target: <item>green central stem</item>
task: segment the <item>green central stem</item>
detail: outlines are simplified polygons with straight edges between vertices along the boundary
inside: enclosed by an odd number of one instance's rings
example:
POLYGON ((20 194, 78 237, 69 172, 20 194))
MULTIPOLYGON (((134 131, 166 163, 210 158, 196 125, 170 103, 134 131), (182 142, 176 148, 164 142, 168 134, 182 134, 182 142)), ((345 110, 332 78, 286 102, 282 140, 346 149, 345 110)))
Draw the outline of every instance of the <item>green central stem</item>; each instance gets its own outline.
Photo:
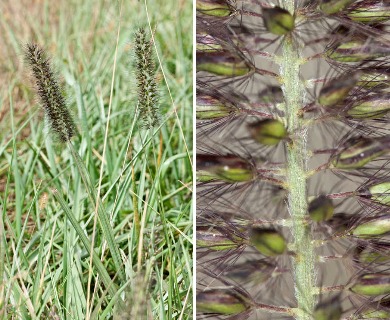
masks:
MULTIPOLYGON (((300 75, 301 58, 300 53, 301 49, 298 44, 294 42, 291 35, 286 35, 283 40, 282 49, 282 57, 280 57, 280 73, 285 101, 285 111, 290 140, 286 142, 287 164, 286 162, 288 193, 288 209, 293 221, 291 229, 296 254, 293 258, 293 266, 295 289, 295 293, 298 311, 295 318, 301 320, 311 320, 314 308, 316 304, 316 297, 313 293, 313 290, 316 286, 315 280, 316 276, 315 269, 315 254, 311 236, 310 228, 305 221, 307 214, 307 186, 306 179, 308 154, 307 153, 307 131, 303 120, 300 114, 300 110, 304 104, 306 90, 302 82, 300 75)), ((293 5, 292 7, 287 3, 287 8, 293 11, 293 5)), ((292 0, 285 0, 290 3, 292 0)))

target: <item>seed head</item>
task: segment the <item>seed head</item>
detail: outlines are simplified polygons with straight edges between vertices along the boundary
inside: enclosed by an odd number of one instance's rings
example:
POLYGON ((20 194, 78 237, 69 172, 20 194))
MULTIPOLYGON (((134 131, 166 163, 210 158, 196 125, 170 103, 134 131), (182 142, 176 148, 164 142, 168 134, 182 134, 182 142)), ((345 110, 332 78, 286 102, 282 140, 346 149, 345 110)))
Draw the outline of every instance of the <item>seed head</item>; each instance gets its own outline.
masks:
POLYGON ((34 43, 28 43, 25 49, 25 57, 32 70, 33 75, 35 79, 37 92, 40 98, 41 103, 52 130, 58 137, 61 142, 68 142, 75 133, 75 125, 71 115, 67 107, 65 99, 63 96, 57 77, 44 50, 34 43))
POLYGON ((135 35, 135 45, 136 67, 136 74, 138 90, 138 106, 141 118, 145 127, 150 128, 158 125, 160 116, 159 117, 158 105, 159 107, 157 87, 155 77, 155 65, 152 56, 152 48, 151 43, 147 37, 144 28, 139 28, 135 35))

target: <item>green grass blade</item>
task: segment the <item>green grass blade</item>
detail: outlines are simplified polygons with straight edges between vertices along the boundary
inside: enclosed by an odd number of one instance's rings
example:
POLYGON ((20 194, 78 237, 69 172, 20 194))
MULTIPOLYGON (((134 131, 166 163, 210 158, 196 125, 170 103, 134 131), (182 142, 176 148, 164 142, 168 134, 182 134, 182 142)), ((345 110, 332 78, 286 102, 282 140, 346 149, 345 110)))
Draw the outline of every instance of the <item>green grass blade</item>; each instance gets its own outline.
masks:
MULTIPOLYGON (((100 201, 99 202, 97 207, 98 209, 98 217, 100 224, 104 237, 107 242, 110 251, 119 277, 122 282, 126 282, 126 276, 123 270, 123 263, 120 257, 119 247, 115 242, 115 238, 112 227, 109 221, 109 216, 100 201)), ((94 189, 90 180, 86 169, 82 160, 70 142, 68 145, 71 151, 72 155, 77 167, 85 186, 89 197, 92 204, 96 207, 97 200, 94 191, 94 189)))
MULTIPOLYGON (((52 190, 53 193, 57 201, 59 202, 62 209, 78 235, 88 253, 91 254, 91 244, 89 240, 86 236, 72 212, 67 205, 62 197, 57 190, 52 190)), ((114 296, 117 291, 117 289, 115 285, 108 274, 106 269, 100 260, 96 252, 93 252, 93 261, 101 278, 109 293, 114 296)))

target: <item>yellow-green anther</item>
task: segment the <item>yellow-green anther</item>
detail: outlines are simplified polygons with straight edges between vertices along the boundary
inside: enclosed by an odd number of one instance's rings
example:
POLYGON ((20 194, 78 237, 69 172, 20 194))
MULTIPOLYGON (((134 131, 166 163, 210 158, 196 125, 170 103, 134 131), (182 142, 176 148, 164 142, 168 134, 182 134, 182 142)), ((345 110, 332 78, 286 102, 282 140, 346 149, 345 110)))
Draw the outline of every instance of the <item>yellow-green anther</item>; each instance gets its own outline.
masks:
POLYGON ((347 16, 352 20, 363 23, 371 24, 375 24, 386 21, 390 19, 390 6, 383 1, 376 1, 373 3, 367 3, 367 0, 359 3, 347 12, 347 16))
POLYGON ((196 297, 196 304, 197 312, 208 313, 213 313, 227 315, 234 315, 243 312, 249 308, 248 304, 243 296, 231 288, 218 288, 214 289, 208 289, 204 291, 198 293, 196 297))
POLYGON ((232 54, 228 51, 222 51, 218 52, 197 52, 197 71, 203 71, 211 73, 218 75, 232 77, 242 76, 248 74, 252 69, 245 60, 241 57, 232 54))
POLYGON ((390 182, 383 182, 370 186, 368 189, 370 196, 372 200, 383 205, 389 206, 390 204, 390 182))
POLYGON ((228 106, 217 99, 211 96, 205 95, 198 95, 196 99, 196 118, 199 120, 207 120, 218 119, 226 117, 234 113, 234 109, 232 107, 228 106))
POLYGON ((353 292, 357 294, 369 296, 375 296, 382 295, 390 293, 390 274, 384 273, 377 273, 373 274, 368 274, 362 275, 357 279, 355 283, 350 289, 353 292))
POLYGON ((265 229, 256 227, 251 229, 250 236, 250 244, 256 248, 259 252, 266 256, 275 256, 283 254, 287 250, 287 245, 286 241, 282 235, 278 231, 274 229, 265 229))
POLYGON ((348 95, 358 82, 360 74, 356 73, 355 74, 344 76, 337 79, 333 79, 322 88, 319 95, 318 101, 320 105, 327 106, 332 106, 337 104, 343 101, 348 95))
POLYGON ((215 17, 226 17, 233 13, 233 10, 226 0, 196 0, 196 10, 201 13, 207 15, 215 17))
POLYGON ((348 115, 353 118, 362 119, 366 119, 382 117, 386 115, 390 110, 390 95, 377 95, 375 96, 366 98, 361 101, 359 101, 348 111, 348 115))
POLYGON ((334 211, 334 206, 332 200, 323 195, 322 195, 310 202, 308 210, 310 216, 313 221, 320 222, 328 220, 333 217, 334 211))
POLYGON ((284 35, 288 33, 294 29, 295 25, 295 20, 294 16, 292 16, 290 12, 286 10, 279 7, 274 7, 272 8, 262 8, 262 12, 264 24, 267 30, 273 34, 278 35, 284 35))
POLYGON ((242 243, 242 239, 235 236, 233 241, 232 237, 225 234, 219 230, 215 228, 204 226, 198 226, 196 229, 196 243, 198 248, 204 248, 216 251, 220 251, 233 249, 238 247, 242 243))
POLYGON ((321 4, 320 5, 320 9, 323 13, 328 14, 333 14, 337 13, 341 11, 350 4, 354 2, 356 0, 322 0, 321 4))
POLYGON ((237 156, 231 155, 224 156, 204 155, 199 154, 197 157, 197 175, 199 180, 203 181, 216 180, 220 180, 233 183, 236 182, 246 182, 250 181, 255 177, 255 173, 251 164, 247 161, 237 156))
POLYGON ((382 46, 384 45, 374 42, 369 42, 365 39, 357 39, 349 41, 342 42, 336 46, 328 49, 325 54, 328 58, 338 62, 360 62, 369 59, 373 59, 389 55, 389 49, 382 46))
POLYGON ((361 223, 356 227, 352 230, 351 234, 357 237, 364 238, 375 237, 383 235, 389 232, 390 232, 390 216, 384 216, 380 217, 374 218, 366 222, 361 223))
POLYGON ((313 320, 340 320, 342 315, 342 309, 339 296, 337 296, 319 303, 317 305, 314 312, 313 316, 313 320))
POLYGON ((215 52, 222 51, 223 49, 222 45, 212 36, 207 34, 197 34, 196 37, 196 48, 197 52, 215 52))
POLYGON ((284 124, 280 121, 275 119, 265 119, 267 120, 262 120, 248 125, 248 128, 253 139, 260 143, 264 145, 272 146, 277 144, 285 138, 288 134, 284 124))
POLYGON ((387 152, 388 150, 380 140, 362 137, 354 137, 346 142, 344 148, 333 157, 332 164, 334 168, 343 169, 358 169, 363 167, 371 161, 387 152))

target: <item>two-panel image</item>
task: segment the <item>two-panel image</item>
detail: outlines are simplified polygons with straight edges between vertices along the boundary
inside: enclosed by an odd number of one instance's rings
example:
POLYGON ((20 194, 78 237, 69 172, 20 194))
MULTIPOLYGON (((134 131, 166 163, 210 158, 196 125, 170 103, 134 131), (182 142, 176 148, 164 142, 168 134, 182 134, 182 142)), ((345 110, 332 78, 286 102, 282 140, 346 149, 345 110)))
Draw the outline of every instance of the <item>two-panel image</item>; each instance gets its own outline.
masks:
POLYGON ((106 320, 219 320, 331 320, 390 319, 390 2, 381 0, 129 0, 1 0, 0 11, 0 319, 106 320))

